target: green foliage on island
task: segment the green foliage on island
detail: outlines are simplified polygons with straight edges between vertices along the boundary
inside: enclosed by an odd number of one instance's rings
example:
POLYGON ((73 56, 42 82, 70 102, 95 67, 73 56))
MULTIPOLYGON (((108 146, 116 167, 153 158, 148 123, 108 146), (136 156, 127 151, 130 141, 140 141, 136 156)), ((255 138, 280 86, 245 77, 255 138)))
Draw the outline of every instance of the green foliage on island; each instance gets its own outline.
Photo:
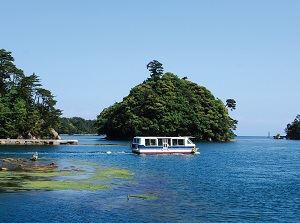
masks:
POLYGON ((96 120, 86 120, 82 118, 78 117, 67 118, 63 117, 64 118, 60 118, 60 125, 57 131, 60 134, 71 134, 69 135, 76 134, 95 134, 97 133, 95 128, 94 125, 96 120))
POLYGON ((107 138, 112 139, 129 139, 137 135, 142 136, 151 136, 155 135, 164 136, 176 136, 181 135, 192 136, 199 140, 227 141, 234 137, 233 131, 236 127, 237 121, 231 118, 228 113, 228 108, 235 109, 236 103, 233 99, 228 99, 226 105, 219 99, 215 98, 209 90, 190 81, 186 78, 181 79, 170 72, 163 74, 162 64, 157 61, 152 61, 147 66, 151 74, 147 80, 131 89, 129 95, 123 98, 123 101, 104 109, 97 117, 96 126, 98 134, 106 134, 107 138))
POLYGON ((293 122, 287 125, 287 128, 285 130, 286 134, 286 138, 288 139, 295 140, 300 140, 300 115, 297 115, 293 122))
POLYGON ((49 90, 42 88, 39 77, 33 73, 31 76, 25 76, 23 71, 14 65, 14 59, 11 55, 11 52, 8 52, 3 49, 0 49, 0 138, 50 138, 53 136, 50 131, 52 129, 56 129, 59 123, 59 117, 61 114, 61 110, 55 108, 56 102, 53 95, 49 90))

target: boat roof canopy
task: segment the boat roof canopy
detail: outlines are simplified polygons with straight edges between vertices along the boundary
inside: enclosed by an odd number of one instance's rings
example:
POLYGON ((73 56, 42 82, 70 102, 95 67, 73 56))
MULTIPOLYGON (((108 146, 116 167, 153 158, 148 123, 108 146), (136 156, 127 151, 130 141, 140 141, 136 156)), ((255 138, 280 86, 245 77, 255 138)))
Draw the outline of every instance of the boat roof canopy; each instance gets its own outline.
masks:
POLYGON ((195 138, 191 136, 169 136, 171 137, 163 136, 136 136, 133 138, 150 138, 148 139, 152 138, 150 139, 157 138, 169 138, 167 139, 174 138, 178 138, 176 139, 181 138, 195 138))

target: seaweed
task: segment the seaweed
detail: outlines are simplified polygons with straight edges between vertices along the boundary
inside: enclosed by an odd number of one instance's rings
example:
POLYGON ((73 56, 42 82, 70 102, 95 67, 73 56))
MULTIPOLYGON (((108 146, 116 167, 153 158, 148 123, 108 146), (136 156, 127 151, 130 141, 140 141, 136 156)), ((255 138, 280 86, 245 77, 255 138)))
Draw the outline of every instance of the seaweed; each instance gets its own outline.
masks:
MULTIPOLYGON (((54 164, 55 163, 48 164, 32 162, 22 159, 12 159, 8 158, 3 161, 6 165, 0 173, 0 192, 11 191, 44 190, 105 190, 110 189, 113 187, 109 184, 115 180, 132 178, 134 174, 125 169, 109 168, 100 169, 95 163, 89 163, 88 170, 92 165, 96 171, 90 172, 86 172, 85 170, 79 169, 72 165, 62 170, 57 170, 58 165, 54 164), (81 176, 84 179, 80 179, 81 176)), ((83 164, 87 166, 87 163, 83 164)))
POLYGON ((153 195, 141 194, 134 194, 129 196, 131 197, 147 200, 154 200, 158 199, 158 197, 153 195))

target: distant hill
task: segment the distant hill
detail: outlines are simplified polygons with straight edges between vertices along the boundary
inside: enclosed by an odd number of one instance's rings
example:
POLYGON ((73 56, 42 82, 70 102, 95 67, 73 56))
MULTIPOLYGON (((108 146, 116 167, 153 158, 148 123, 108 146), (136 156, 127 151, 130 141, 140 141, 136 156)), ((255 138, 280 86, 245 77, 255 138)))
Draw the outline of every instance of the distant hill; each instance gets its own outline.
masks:
POLYGON ((60 119, 60 125, 57 132, 60 134, 95 134, 97 133, 94 126, 95 122, 95 120, 86 120, 82 118, 78 117, 67 118, 63 117, 61 118, 60 119))

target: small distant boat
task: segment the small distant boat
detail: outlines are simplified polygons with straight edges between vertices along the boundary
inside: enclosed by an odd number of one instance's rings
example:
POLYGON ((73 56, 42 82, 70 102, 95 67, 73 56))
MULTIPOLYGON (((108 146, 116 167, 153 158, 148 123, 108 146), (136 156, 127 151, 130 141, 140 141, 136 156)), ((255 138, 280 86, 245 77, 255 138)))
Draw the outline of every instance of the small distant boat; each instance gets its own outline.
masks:
POLYGON ((142 154, 199 154, 198 149, 195 144, 191 141, 189 137, 184 136, 174 137, 152 137, 148 136, 146 137, 141 136, 137 136, 133 138, 133 142, 131 146, 132 151, 133 153, 142 154))
POLYGON ((286 137, 287 136, 282 136, 278 133, 274 136, 272 137, 275 139, 285 139, 286 137))

